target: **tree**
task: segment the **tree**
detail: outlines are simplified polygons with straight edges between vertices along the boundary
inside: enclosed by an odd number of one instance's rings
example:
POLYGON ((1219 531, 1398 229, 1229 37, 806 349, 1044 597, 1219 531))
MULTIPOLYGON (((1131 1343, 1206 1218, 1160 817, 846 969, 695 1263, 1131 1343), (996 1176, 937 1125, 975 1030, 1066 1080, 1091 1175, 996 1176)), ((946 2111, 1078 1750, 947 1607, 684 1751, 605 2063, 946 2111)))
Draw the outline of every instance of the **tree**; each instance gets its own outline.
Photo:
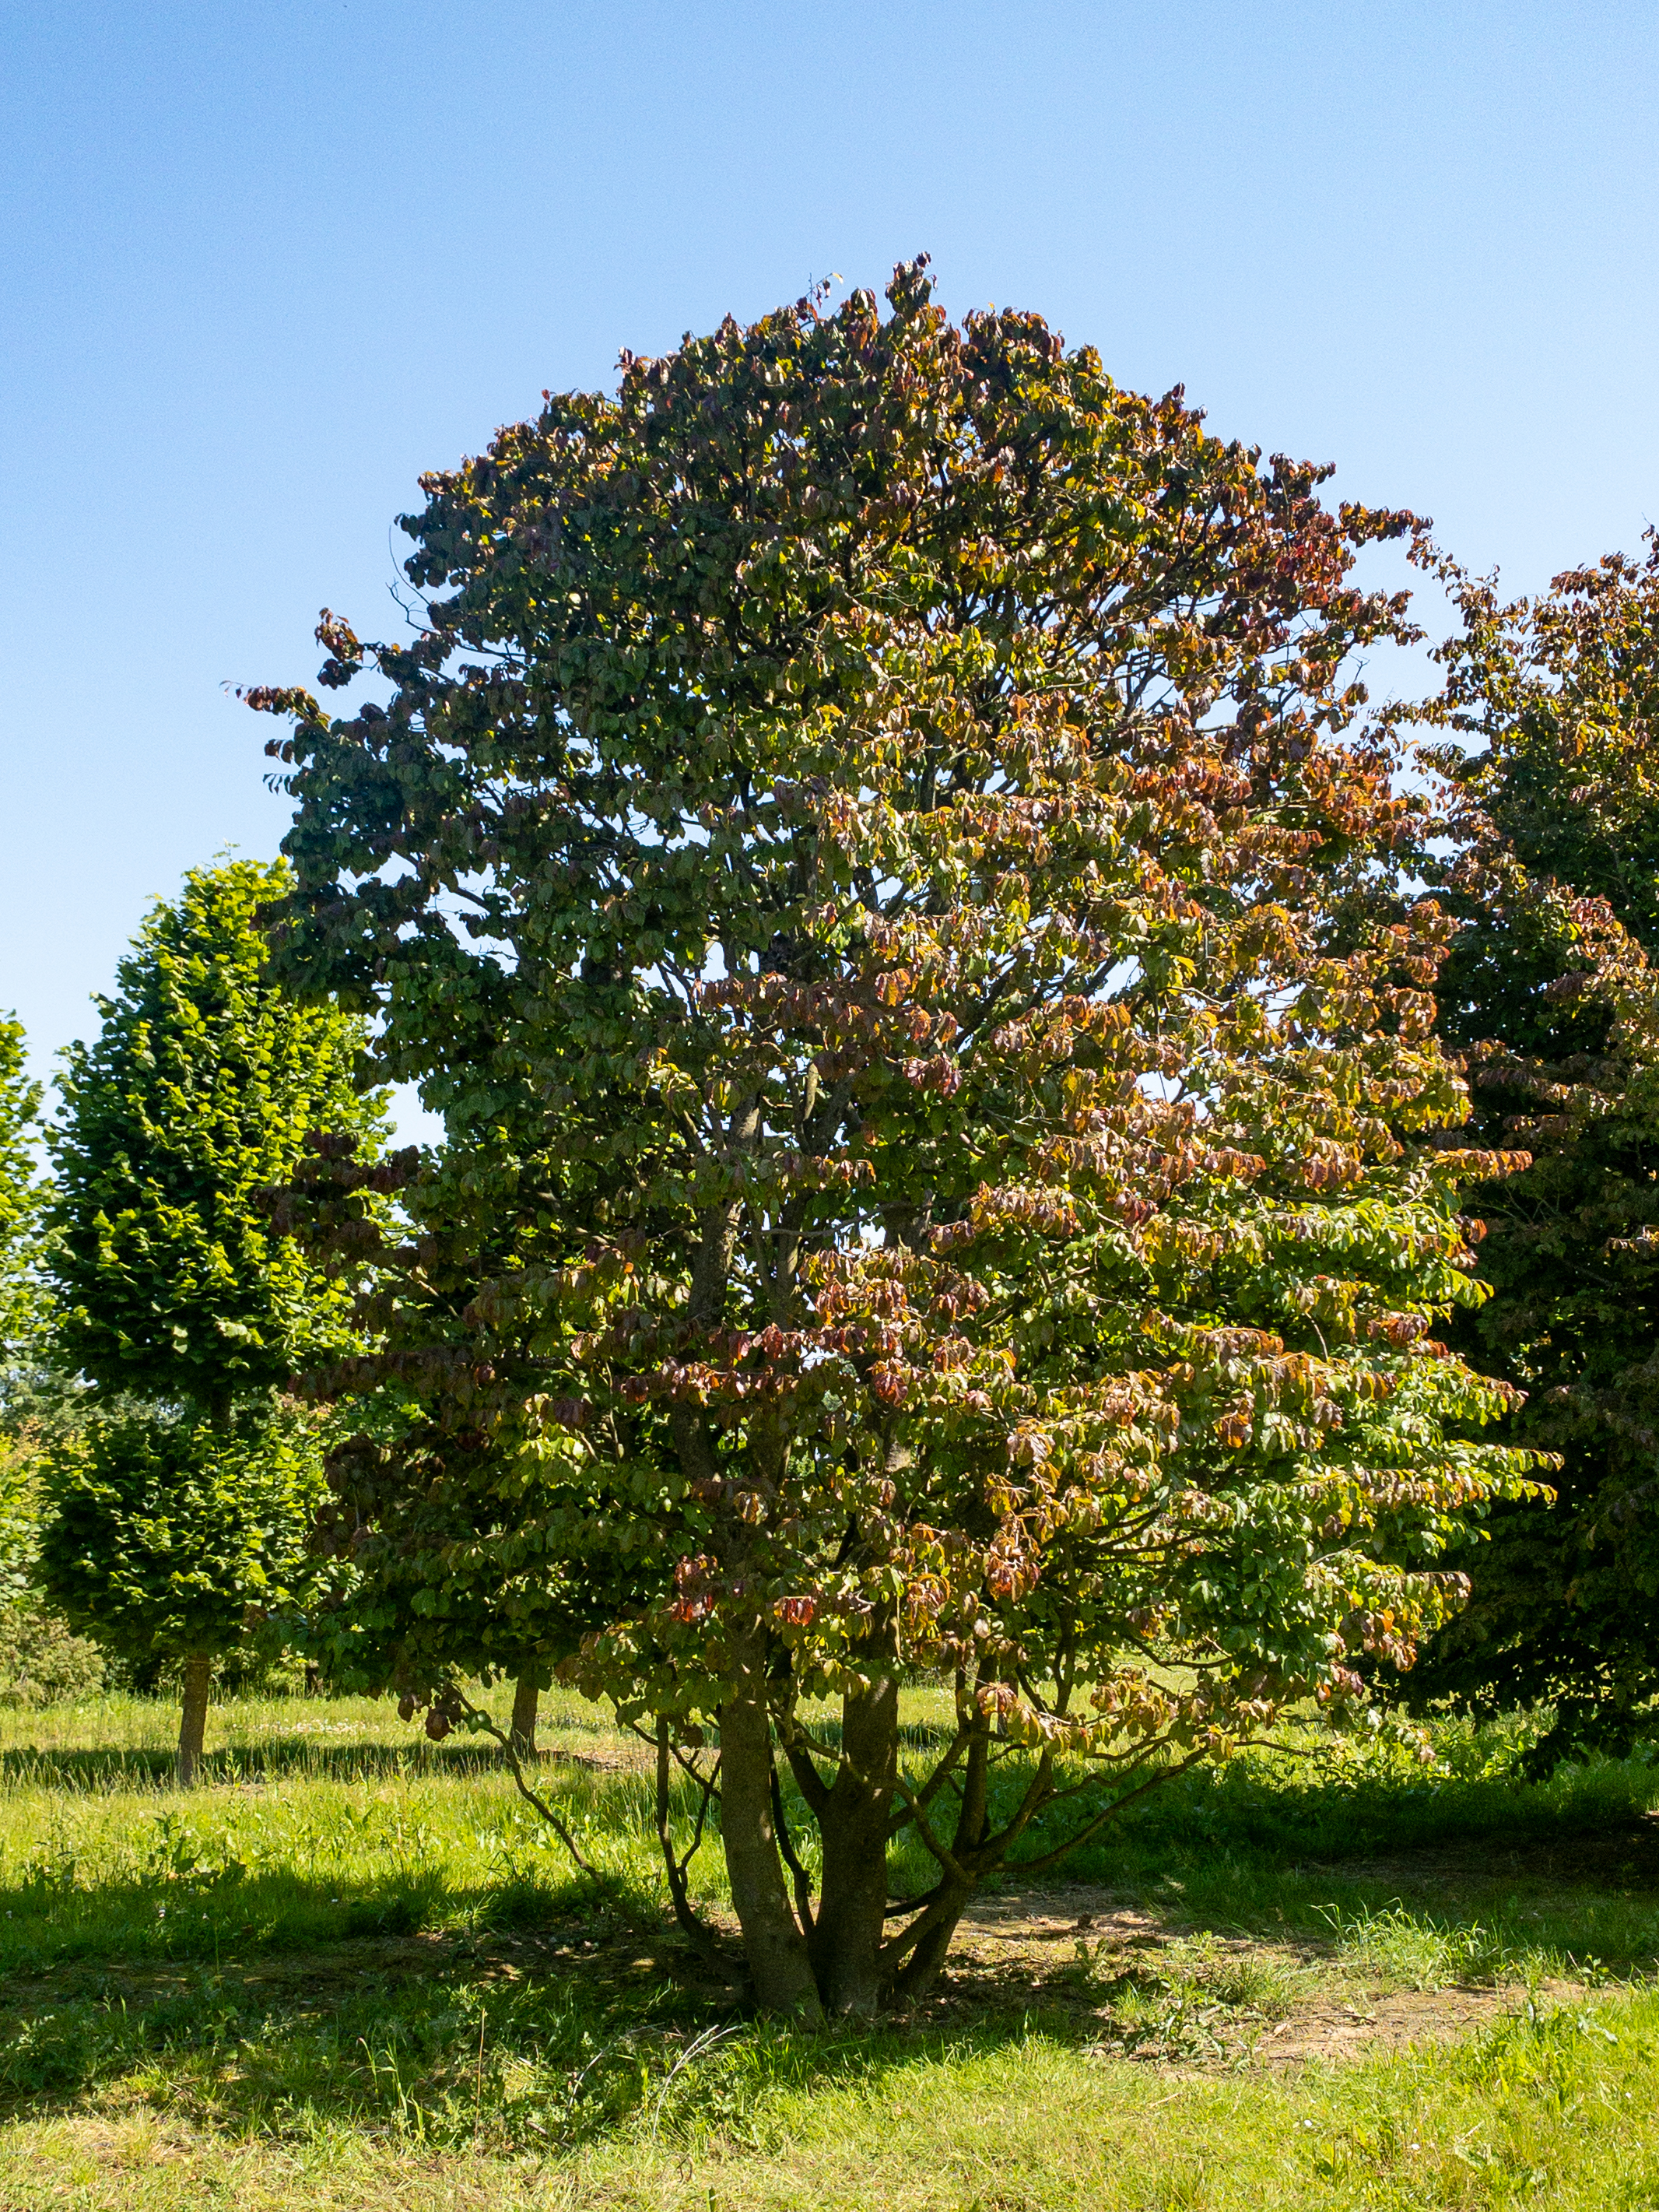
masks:
MULTIPOLYGON (((1352 585, 1355 553, 1412 519, 1320 504, 1320 471, 1210 438, 1179 396, 1138 398, 1025 313, 945 319, 918 264, 826 315, 817 300, 623 367, 617 396, 561 395, 456 472, 428 477, 408 572, 428 605, 412 643, 371 647, 325 614, 325 687, 375 670, 391 693, 335 720, 305 691, 261 690, 299 805, 281 970, 295 987, 380 1013, 379 1065, 421 1083, 471 1164, 441 1214, 484 1279, 447 1314, 417 1237, 378 1310, 384 1374, 424 1364, 463 1483, 528 1463, 545 1492, 535 1536, 577 1577, 620 1559, 649 1592, 578 1644, 565 1673, 657 1740, 660 1832, 676 1912, 697 1929, 668 1802, 673 1777, 712 1796, 757 2001, 805 2017, 866 2011, 929 1986, 974 1890, 1000 1869, 1044 1869, 1165 1775, 1261 1735, 1291 1700, 1352 1698, 1364 1652, 1407 1653, 1459 1595, 1434 1558, 1486 1498, 1524 1488, 1528 1460, 1460 1435, 1510 1401, 1433 1342, 1433 1316, 1472 1297, 1455 1188, 1498 1163, 1431 1142, 1466 1107, 1431 1033, 1439 917, 1381 918, 1369 886, 1413 820, 1344 672, 1357 647, 1407 631, 1402 603, 1352 585), (952 1717, 928 1758, 901 1737, 898 1685, 908 1669, 943 1685, 952 1717)), ((320 1237, 352 1237, 359 1167, 343 1158, 300 1194, 320 1237)), ((351 1510, 391 1536, 367 1483, 351 1510)))
POLYGON ((116 995, 95 1000, 102 1020, 97 1040, 69 1048, 61 1081, 64 1116, 49 1133, 57 1180, 49 1214, 62 1358, 102 1389, 222 1413, 240 1395, 269 1392, 308 1361, 350 1348, 350 1284, 321 1275, 291 1240, 273 1232, 260 1194, 286 1181, 312 1129, 377 1130, 380 1109, 354 1087, 363 1025, 329 1007, 293 1003, 270 977, 258 912, 289 887, 283 866, 237 861, 190 872, 176 903, 157 902, 118 968, 116 995))
POLYGON ((23 1030, 15 1019, 0 1018, 0 1703, 34 1703, 94 1686, 102 1672, 96 1647, 72 1635, 62 1618, 42 1602, 35 1572, 41 1522, 40 1427, 61 1425, 64 1409, 55 1393, 42 1387, 46 1346, 38 1247, 42 1189, 32 1149, 41 1093, 25 1074, 23 1030))
POLYGON ((30 1144, 40 1101, 40 1087, 27 1079, 24 1030, 14 1018, 0 1017, 0 1406, 13 1399, 22 1372, 33 1364, 39 1352, 40 1292, 35 1264, 40 1190, 30 1144))
POLYGON ((60 1357, 95 1386, 86 1437, 57 1451, 50 1480, 58 1516, 46 1534, 43 1573, 74 1620, 133 1653, 178 1658, 185 1686, 179 1774, 189 1781, 199 1759, 210 1662, 235 1646, 258 1590, 289 1586, 310 1512, 299 1446, 272 1396, 296 1366, 349 1348, 352 1280, 323 1273, 261 1211, 261 1193, 289 1178, 312 1129, 338 1128, 373 1141, 380 1109, 355 1086, 363 1025, 329 1007, 292 1004, 270 975, 258 910, 289 886, 283 866, 236 861, 191 872, 175 903, 157 902, 119 968, 96 1042, 70 1047, 62 1079, 64 1116, 48 1134, 58 1174, 47 1215, 60 1357))
POLYGON ((1455 1338, 1477 1364, 1524 1389, 1510 1433, 1559 1455, 1559 1504, 1506 1504, 1461 1561, 1474 1579, 1470 1607, 1437 1634, 1408 1685, 1417 1703, 1449 1696, 1478 1705, 1551 1702, 1557 1721, 1537 1752, 1544 1763, 1575 1744, 1626 1745, 1659 1691, 1659 985, 1647 962, 1659 949, 1659 544, 1642 563, 1618 555, 1559 577, 1539 600, 1502 603, 1492 583, 1442 563, 1463 625, 1443 650, 1447 682, 1428 713, 1455 733, 1427 755, 1445 786, 1454 858, 1425 864, 1462 927, 1441 988, 1441 1033, 1471 1066, 1477 1131, 1487 1143, 1524 1144, 1536 1157, 1528 1172, 1469 1198, 1487 1223, 1480 1268, 1493 1297, 1460 1316, 1455 1338))
POLYGON ((302 1602, 314 1576, 308 1548, 310 1525, 323 1492, 319 1449, 301 1420, 256 1404, 220 1417, 159 1414, 152 1408, 94 1412, 52 1456, 53 1507, 39 1571, 46 1592, 73 1624, 94 1633, 105 1649, 140 1664, 178 1668, 183 1690, 178 1778, 186 1787, 195 1780, 201 1756, 214 1657, 249 1645, 283 1612, 302 1602))

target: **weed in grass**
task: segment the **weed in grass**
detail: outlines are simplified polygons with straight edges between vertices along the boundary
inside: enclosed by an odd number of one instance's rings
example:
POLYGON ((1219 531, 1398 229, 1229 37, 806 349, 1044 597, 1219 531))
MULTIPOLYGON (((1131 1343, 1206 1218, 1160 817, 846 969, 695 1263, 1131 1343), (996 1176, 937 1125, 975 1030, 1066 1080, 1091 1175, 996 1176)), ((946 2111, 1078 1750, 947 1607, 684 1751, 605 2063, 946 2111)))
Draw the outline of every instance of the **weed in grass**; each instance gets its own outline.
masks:
MULTIPOLYGON (((1398 1900, 1377 1911, 1367 1904, 1346 1915, 1336 1904, 1322 1908, 1320 1917, 1328 1922, 1338 1957, 1346 1965, 1385 1987, 1426 1992, 1464 1984, 1517 1978, 1523 1961, 1504 1937, 1477 1922, 1453 1925, 1409 1911, 1398 1900)), ((1542 1962, 1534 1952, 1524 1961, 1536 1974, 1542 1962)))

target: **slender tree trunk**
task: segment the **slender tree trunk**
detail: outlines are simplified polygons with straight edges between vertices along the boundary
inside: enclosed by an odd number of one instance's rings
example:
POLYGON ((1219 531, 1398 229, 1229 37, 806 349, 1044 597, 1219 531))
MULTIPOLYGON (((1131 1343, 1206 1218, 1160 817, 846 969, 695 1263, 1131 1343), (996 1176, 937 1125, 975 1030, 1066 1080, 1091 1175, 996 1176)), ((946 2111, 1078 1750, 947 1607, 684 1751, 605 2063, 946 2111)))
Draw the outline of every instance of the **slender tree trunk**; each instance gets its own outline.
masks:
POLYGON ((203 1752, 211 1672, 211 1658, 210 1654, 194 1653, 185 1658, 183 1671, 183 1702, 177 1764, 177 1782, 181 1788, 194 1786, 203 1752))
POLYGON ((897 1758, 898 1699, 896 1677, 890 1670, 875 1680, 868 1692, 843 1701, 843 1765, 817 1813, 823 1843, 823 1888, 809 1946, 817 1984, 828 2012, 860 2017, 873 2016, 884 1996, 883 1948, 888 1895, 887 1844, 897 1758))
POLYGON ((772 1815, 773 1753, 764 1676, 763 1638, 757 1627, 740 1642, 734 1638, 732 1694, 720 1709, 721 1832, 733 1903, 740 1923, 755 2001, 763 2009, 789 2015, 813 2026, 824 2017, 806 1945, 790 1905, 772 1815))
POLYGON ((989 1797, 989 1729, 982 1722, 975 1729, 962 1771, 962 1795, 955 1831, 949 1845, 951 1856, 967 1880, 958 1881, 942 1867, 939 1896, 905 1934, 915 1938, 908 1954, 896 1963, 889 1985, 894 1996, 906 2002, 928 1995, 939 1977, 961 1917, 977 1886, 976 1855, 986 1837, 989 1797))
POLYGON ((514 1749, 521 1760, 534 1760, 538 1756, 536 1733, 539 1698, 539 1690, 533 1666, 529 1666, 516 1678, 510 1732, 514 1749))

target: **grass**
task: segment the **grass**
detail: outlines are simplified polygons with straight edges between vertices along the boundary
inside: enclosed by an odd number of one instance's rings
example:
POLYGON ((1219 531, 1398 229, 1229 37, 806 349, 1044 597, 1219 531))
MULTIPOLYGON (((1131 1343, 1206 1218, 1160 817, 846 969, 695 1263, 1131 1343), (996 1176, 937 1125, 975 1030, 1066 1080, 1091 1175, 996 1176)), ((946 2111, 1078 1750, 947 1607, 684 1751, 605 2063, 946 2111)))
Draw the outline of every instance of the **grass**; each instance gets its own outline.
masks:
MULTIPOLYGON (((946 1990, 908 2020, 805 2039, 740 2016, 725 1991, 674 1975, 661 1919, 643 1747, 559 1695, 544 1713, 545 1779, 602 1879, 576 1880, 489 1750, 456 1738, 434 1747, 378 1700, 248 1699, 214 1710, 206 1789, 184 1798, 170 1787, 171 1711, 118 1697, 0 1720, 0 2209, 398 2206, 915 2207, 949 2212, 1054 2207, 1659 2205, 1659 1784, 1642 1760, 1569 1770, 1544 1785, 1517 1782, 1511 1733, 1445 1729, 1431 1774, 1381 1743, 1333 1769, 1255 1759, 1173 1784, 1039 1896, 1008 1884, 974 1923, 946 1990)), ((942 1720, 920 1696, 906 1715, 919 1740, 942 1720)), ((707 1903, 722 1905, 718 1857, 704 1854, 707 1903)))

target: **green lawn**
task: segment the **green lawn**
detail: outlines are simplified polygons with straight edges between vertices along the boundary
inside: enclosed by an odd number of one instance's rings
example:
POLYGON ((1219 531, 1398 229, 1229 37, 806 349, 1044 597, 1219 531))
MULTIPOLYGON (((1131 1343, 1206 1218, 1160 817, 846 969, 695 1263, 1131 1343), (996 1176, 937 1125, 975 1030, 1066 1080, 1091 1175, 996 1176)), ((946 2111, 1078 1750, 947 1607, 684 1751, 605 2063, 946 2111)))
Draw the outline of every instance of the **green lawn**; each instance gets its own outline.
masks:
MULTIPOLYGON (((214 1709, 208 1787, 185 1799, 168 1785, 173 1714, 125 1698, 0 1720, 0 2207, 396 2206, 908 2207, 1659 2206, 1659 1766, 1611 1764, 1522 1786, 1503 1736, 1448 1729, 1436 1773, 1379 1749, 1340 1767, 1256 1760, 1176 1784, 1073 1869, 1070 1887, 1028 1894, 1011 1883, 976 1914, 946 1990, 915 2015, 871 2031, 805 2038, 744 2019, 718 1984, 689 1980, 663 1926, 641 1747, 575 1700, 553 1698, 544 1720, 545 1782, 604 1879, 576 1880, 489 1750, 427 1741, 383 1702, 277 1698, 214 1709)), ((722 1906, 717 1851, 701 1860, 708 1908, 722 1906)), ((941 1717, 921 1696, 907 1717, 920 1736, 941 1717)))

